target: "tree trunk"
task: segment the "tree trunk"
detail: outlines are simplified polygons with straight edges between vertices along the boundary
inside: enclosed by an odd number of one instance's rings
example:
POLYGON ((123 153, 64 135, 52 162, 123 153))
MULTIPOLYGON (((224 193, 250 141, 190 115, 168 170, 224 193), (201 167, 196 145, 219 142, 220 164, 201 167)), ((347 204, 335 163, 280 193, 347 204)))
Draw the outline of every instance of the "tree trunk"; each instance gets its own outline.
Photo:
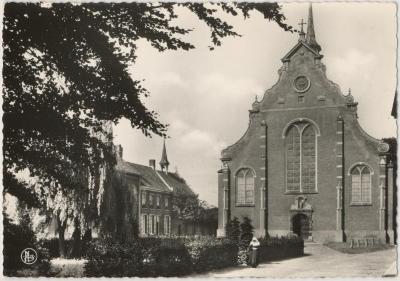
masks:
POLYGON ((59 249, 59 253, 61 258, 65 258, 66 257, 65 242, 65 237, 64 237, 66 225, 66 221, 62 223, 58 215, 57 219, 58 227, 58 232, 59 240, 58 238, 59 249))
POLYGON ((82 246, 81 239, 81 231, 79 221, 78 219, 75 219, 75 223, 74 221, 75 226, 74 233, 73 231, 72 238, 72 257, 75 258, 80 258, 81 256, 81 250, 82 246))
POLYGON ((92 232, 90 228, 88 230, 87 228, 82 238, 82 255, 85 256, 87 255, 87 251, 89 246, 89 244, 92 239, 92 232))

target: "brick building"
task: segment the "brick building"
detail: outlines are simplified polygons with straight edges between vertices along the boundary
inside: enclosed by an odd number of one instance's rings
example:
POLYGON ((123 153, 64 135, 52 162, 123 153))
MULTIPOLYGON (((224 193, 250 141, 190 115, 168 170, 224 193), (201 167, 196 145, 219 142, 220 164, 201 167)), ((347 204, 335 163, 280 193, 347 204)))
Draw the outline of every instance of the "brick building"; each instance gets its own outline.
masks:
POLYGON ((243 136, 235 143, 222 151, 221 156, 223 167, 218 173, 218 236, 225 236, 225 226, 228 220, 234 217, 242 218, 246 216, 251 219, 257 236, 297 234, 304 238, 319 241, 345 241, 351 238, 374 237, 393 244, 394 232, 393 222, 394 200, 393 163, 386 161, 390 148, 388 144, 369 135, 360 127, 357 118, 357 104, 351 94, 343 95, 338 86, 327 78, 320 47, 316 40, 313 21, 312 8, 310 4, 307 31, 300 30, 298 43, 283 57, 278 82, 266 92, 262 100, 253 102, 249 115, 249 127, 243 136))
POLYGON ((167 156, 166 147, 164 142, 161 159, 159 163, 161 169, 156 169, 156 161, 151 159, 148 166, 129 162, 123 160, 123 151, 121 146, 117 146, 117 152, 118 156, 116 170, 114 177, 114 183, 110 184, 115 188, 108 188, 105 203, 107 211, 103 213, 111 214, 106 218, 107 232, 120 232, 119 236, 123 239, 129 239, 135 236, 135 230, 141 237, 152 236, 191 235, 200 234, 209 235, 215 233, 215 226, 212 230, 206 225, 202 225, 200 221, 195 221, 188 219, 183 219, 178 215, 179 211, 174 204, 174 198, 179 197, 190 198, 189 202, 197 202, 197 196, 191 189, 183 178, 176 172, 172 172, 168 171, 169 163, 167 156))

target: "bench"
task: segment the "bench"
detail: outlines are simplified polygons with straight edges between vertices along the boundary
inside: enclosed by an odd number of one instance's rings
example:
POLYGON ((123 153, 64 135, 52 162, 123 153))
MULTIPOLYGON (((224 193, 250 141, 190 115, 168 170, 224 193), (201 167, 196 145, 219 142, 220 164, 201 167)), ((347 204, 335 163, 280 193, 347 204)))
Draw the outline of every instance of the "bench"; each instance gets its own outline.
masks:
POLYGON ((380 239, 375 237, 376 236, 366 236, 366 237, 359 238, 361 237, 355 237, 350 239, 350 248, 358 248, 365 247, 374 246, 381 243, 380 239))

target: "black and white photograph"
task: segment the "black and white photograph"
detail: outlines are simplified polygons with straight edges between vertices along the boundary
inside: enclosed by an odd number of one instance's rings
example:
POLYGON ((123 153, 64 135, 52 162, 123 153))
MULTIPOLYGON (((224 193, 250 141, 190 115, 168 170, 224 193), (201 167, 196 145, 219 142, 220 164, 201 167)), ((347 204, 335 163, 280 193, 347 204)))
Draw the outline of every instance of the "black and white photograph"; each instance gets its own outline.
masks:
POLYGON ((92 1, 5 1, 2 5, 2 150, 3 154, 2 273, 3 277, 120 277, 269 278, 398 277, 397 252, 398 230, 397 203, 397 105, 398 3, 393 1, 246 2, 92 1))

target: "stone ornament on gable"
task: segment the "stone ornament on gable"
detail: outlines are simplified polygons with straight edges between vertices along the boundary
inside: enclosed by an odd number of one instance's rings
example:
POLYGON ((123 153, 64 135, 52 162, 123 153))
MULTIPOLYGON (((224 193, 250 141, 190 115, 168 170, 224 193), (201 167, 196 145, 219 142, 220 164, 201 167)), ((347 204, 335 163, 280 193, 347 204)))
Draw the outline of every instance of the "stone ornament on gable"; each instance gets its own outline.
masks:
POLYGON ((295 78, 293 83, 294 85, 294 89, 299 93, 303 93, 307 91, 310 87, 311 86, 310 79, 307 77, 303 75, 300 75, 295 78))
POLYGON ((387 143, 382 140, 380 140, 377 146, 377 149, 379 153, 387 153, 389 150, 389 144, 387 143))
POLYGON ((354 98, 351 92, 351 90, 349 87, 348 93, 345 97, 346 105, 349 107, 355 108, 356 110, 358 103, 354 101, 354 98))

